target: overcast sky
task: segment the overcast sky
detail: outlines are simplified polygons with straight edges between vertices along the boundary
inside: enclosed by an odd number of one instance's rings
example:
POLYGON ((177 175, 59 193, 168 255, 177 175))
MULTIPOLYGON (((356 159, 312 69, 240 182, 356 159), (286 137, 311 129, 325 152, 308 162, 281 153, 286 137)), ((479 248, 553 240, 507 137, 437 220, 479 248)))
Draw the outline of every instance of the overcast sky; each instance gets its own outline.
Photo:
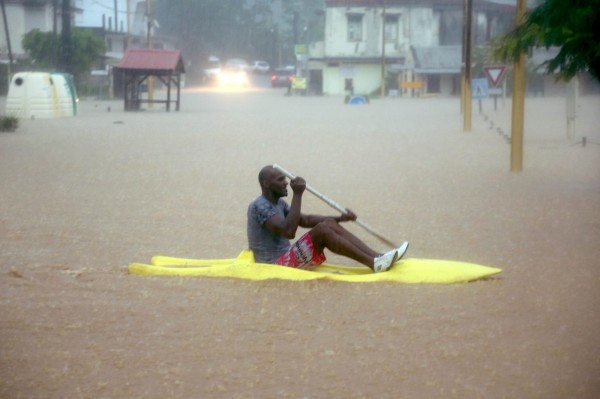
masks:
MULTIPOLYGON (((106 15, 106 22, 108 25, 108 17, 114 19, 114 10, 115 0, 79 0, 78 5, 84 12, 80 15, 76 15, 76 26, 102 26, 102 14, 106 15)), ((117 6, 119 23, 119 27, 122 21, 124 29, 126 29, 126 0, 117 0, 117 6)), ((135 1, 131 1, 132 12, 135 1)))

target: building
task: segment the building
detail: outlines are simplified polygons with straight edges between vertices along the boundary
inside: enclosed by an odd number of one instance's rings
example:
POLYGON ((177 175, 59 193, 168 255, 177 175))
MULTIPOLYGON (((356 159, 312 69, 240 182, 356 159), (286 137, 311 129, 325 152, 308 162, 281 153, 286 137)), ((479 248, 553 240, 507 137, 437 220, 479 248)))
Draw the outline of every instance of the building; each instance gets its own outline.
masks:
MULTIPOLYGON (((22 44, 23 35, 33 30, 37 29, 43 32, 50 32, 54 31, 58 33, 62 30, 62 16, 61 7, 54 7, 55 0, 4 0, 10 45, 12 52, 13 60, 22 59, 26 57, 22 44)), ((6 35, 6 28, 3 23, 0 32, 0 61, 4 63, 8 62, 9 58, 8 47, 8 39, 6 35)), ((81 12, 80 8, 72 7, 72 21, 75 13, 81 12)))
MULTIPOLYGON (((351 91, 362 94, 370 94, 378 91, 384 78, 387 88, 395 89, 400 88, 399 94, 414 94, 416 89, 420 93, 443 94, 457 94, 459 89, 462 55, 464 0, 326 0, 325 25, 325 41, 310 44, 308 66, 310 91, 333 95, 343 95, 351 91), (403 85, 404 81, 417 84, 403 85)), ((514 23, 516 8, 515 1, 491 0, 475 0, 473 12, 473 37, 475 45, 485 45, 492 38, 511 29, 514 23)))

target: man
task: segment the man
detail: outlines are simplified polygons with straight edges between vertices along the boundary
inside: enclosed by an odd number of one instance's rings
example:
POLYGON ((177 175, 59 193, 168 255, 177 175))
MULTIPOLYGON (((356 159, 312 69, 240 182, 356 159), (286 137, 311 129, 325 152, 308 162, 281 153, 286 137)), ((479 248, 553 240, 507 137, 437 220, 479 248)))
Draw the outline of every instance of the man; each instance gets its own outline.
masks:
POLYGON ((348 257, 357 261, 377 272, 385 272, 399 259, 403 256, 409 246, 407 241, 401 247, 382 254, 373 250, 350 232, 339 224, 349 220, 356 220, 356 215, 350 210, 338 217, 330 217, 315 215, 308 215, 301 213, 302 196, 307 186, 303 178, 297 177, 291 180, 290 184, 293 194, 290 206, 282 198, 288 195, 286 175, 269 164, 261 170, 258 177, 262 192, 260 196, 250 203, 247 214, 248 218, 247 230, 249 247, 253 252, 257 263, 269 263, 310 270, 323 263, 326 259, 324 249, 328 249, 334 253, 348 257), (289 239, 294 239, 298 226, 311 229, 291 246, 289 239))

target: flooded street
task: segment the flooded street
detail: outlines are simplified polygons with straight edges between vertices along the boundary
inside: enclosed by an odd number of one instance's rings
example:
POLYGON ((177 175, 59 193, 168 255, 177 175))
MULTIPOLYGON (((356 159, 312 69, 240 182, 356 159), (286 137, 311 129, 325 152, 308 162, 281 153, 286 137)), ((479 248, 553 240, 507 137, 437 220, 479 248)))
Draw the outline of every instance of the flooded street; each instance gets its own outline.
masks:
MULTIPOLYGON (((494 112, 491 99, 484 104, 481 116, 474 102, 473 131, 464 134, 458 98, 374 98, 369 105, 346 105, 342 97, 287 97, 265 81, 251 90, 184 89, 180 112, 165 112, 160 105, 149 111, 124 113, 122 101, 82 100, 77 118, 23 120, 17 132, 0 134, 0 398, 597 398, 600 393, 600 270, 600 97, 580 97, 576 137, 566 137, 565 98, 526 98, 524 169, 520 174, 509 172, 510 98, 494 112), (472 283, 444 285, 361 284, 327 281, 252 281, 221 278, 144 277, 128 275, 126 265, 160 255, 201 259, 234 257, 246 247, 246 205, 260 193, 257 176, 261 167, 274 162, 305 178, 310 185, 346 207, 387 237, 412 242, 406 257, 456 260, 503 268, 500 276, 472 283)), ((307 192, 302 206, 305 213, 336 214, 326 204, 307 192)), ((388 249, 358 226, 348 227, 375 249, 388 249)), ((331 263, 355 265, 352 261, 328 254, 331 263)))

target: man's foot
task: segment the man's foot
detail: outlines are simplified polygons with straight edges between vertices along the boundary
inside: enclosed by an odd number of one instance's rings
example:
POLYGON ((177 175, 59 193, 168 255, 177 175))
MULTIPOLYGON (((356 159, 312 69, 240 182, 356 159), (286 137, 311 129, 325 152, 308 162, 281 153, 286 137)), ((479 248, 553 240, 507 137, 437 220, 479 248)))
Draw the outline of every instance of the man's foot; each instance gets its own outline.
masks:
POLYGON ((374 259, 374 267, 373 269, 375 273, 385 272, 390 269, 390 268, 397 259, 398 255, 397 250, 392 250, 387 252, 380 256, 374 259))
POLYGON ((406 241, 396 250, 398 255, 396 260, 400 260, 403 257, 407 250, 409 246, 409 242, 407 241, 406 241))

